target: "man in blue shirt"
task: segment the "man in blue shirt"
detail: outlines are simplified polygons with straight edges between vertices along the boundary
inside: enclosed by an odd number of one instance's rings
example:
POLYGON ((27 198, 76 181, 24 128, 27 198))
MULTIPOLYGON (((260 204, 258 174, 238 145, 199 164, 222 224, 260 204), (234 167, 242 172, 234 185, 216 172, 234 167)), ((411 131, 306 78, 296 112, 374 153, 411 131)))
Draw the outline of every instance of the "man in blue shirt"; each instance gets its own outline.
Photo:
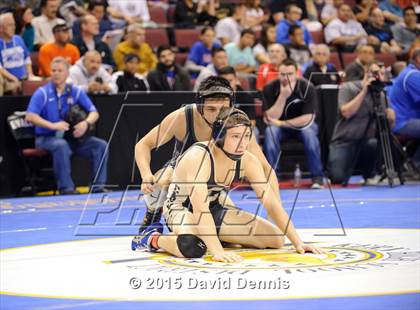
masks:
POLYGON ((403 20, 403 11, 402 7, 398 4, 397 0, 384 0, 379 3, 379 8, 384 11, 385 18, 389 21, 395 23, 404 21, 403 20))
POLYGON ((193 77, 197 77, 199 72, 212 62, 212 49, 222 47, 216 42, 214 42, 215 36, 215 30, 211 27, 207 26, 202 29, 201 32, 200 40, 194 43, 190 50, 186 64, 186 69, 191 73, 193 73, 193 77))
POLYGON ((0 77, 3 81, 0 86, 0 94, 3 94, 3 88, 5 92, 9 91, 16 92, 20 87, 20 81, 24 79, 34 78, 32 70, 31 63, 28 50, 20 36, 14 34, 16 28, 14 18, 12 13, 6 13, 1 15, 0 16, 0 77))
POLYGON ((411 59, 411 63, 403 70, 395 80, 392 87, 390 89, 389 96, 391 105, 396 114, 396 123, 393 129, 395 133, 407 136, 416 139, 420 139, 420 60, 420 48, 414 51, 411 59))
POLYGON ((296 25, 302 28, 304 35, 304 40, 306 45, 313 44, 313 40, 308 30, 300 21, 302 15, 302 11, 297 5, 291 4, 286 7, 285 14, 285 18, 278 23, 276 27, 276 37, 277 43, 284 44, 290 44, 289 33, 289 29, 292 25, 296 25))
POLYGON ((69 73, 69 65, 64 57, 55 57, 51 64, 51 82, 40 88, 33 94, 27 109, 26 121, 35 124, 36 146, 49 151, 53 158, 54 170, 57 180, 59 190, 61 194, 77 194, 71 175, 71 165, 70 158, 72 153, 92 159, 92 175, 95 185, 91 192, 101 192, 106 190, 102 187, 106 184, 107 170, 107 142, 98 138, 85 135, 91 125, 95 123, 99 117, 97 110, 85 92, 79 88, 65 83, 69 73), (78 105, 87 113, 87 117, 70 128, 70 124, 66 120, 70 108, 73 104, 78 105))

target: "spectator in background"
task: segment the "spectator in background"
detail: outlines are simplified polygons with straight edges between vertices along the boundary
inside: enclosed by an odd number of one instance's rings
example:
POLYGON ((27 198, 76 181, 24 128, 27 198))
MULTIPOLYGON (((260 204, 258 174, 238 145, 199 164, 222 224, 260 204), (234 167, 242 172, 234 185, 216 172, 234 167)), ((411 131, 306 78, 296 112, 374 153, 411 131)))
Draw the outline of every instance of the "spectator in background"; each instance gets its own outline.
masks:
POLYGON ((295 136, 303 142, 309 169, 312 175, 313 183, 312 188, 323 188, 323 173, 320 154, 320 146, 318 138, 318 125, 313 121, 317 105, 317 97, 315 89, 307 80, 297 78, 297 65, 292 59, 286 59, 281 64, 280 69, 279 78, 266 85, 263 91, 263 97, 266 109, 265 114, 265 121, 267 125, 265 132, 264 151, 268 161, 274 170, 278 171, 277 166, 282 142, 288 137, 295 136), (303 129, 297 130, 297 128, 303 127, 303 129))
POLYGON ((420 37, 420 25, 416 22, 418 22, 416 13, 413 7, 408 7, 404 9, 404 23, 398 23, 392 26, 391 29, 395 40, 402 49, 403 53, 407 53, 411 45, 415 41, 416 37, 420 37))
POLYGON ((21 36, 29 52, 32 52, 34 49, 34 45, 35 31, 32 25, 32 21, 33 17, 32 10, 29 6, 19 6, 16 10, 14 16, 16 24, 16 34, 21 36))
POLYGON ((59 24, 65 24, 65 21, 62 19, 57 17, 58 8, 61 0, 41 0, 40 6, 42 14, 40 16, 33 18, 32 23, 35 30, 35 36, 34 43, 38 48, 47 43, 54 42, 55 38, 53 31, 53 27, 59 24))
POLYGON ((118 44, 113 53, 114 59, 118 70, 123 70, 124 66, 124 60, 125 55, 130 54, 134 54, 138 55, 140 59, 140 63, 138 67, 137 72, 141 74, 147 74, 147 72, 155 68, 157 63, 157 59, 148 43, 145 43, 145 31, 143 27, 139 24, 132 24, 127 27, 127 33, 126 40, 118 44))
POLYGON ((150 89, 149 84, 147 80, 144 76, 137 73, 137 68, 139 64, 140 60, 137 54, 127 54, 124 58, 124 62, 125 66, 123 71, 119 71, 115 72, 112 76, 113 83, 117 85, 118 89, 118 92, 137 91, 149 91, 150 89))
MULTIPOLYGON (((338 9, 344 2, 344 0, 332 0, 332 2, 331 3, 327 3, 323 8, 321 14, 321 20, 323 24, 323 25, 327 25, 330 21, 337 17, 337 13, 338 9)), ((366 0, 369 1, 371 0, 366 0)), ((359 1, 361 0, 357 0, 359 1)))
POLYGON ((326 44, 331 44, 337 47, 340 51, 347 52, 353 52, 357 45, 366 44, 367 40, 367 33, 363 28, 361 24, 352 18, 352 12, 350 6, 346 4, 342 4, 338 9, 337 18, 333 19, 326 27, 324 31, 325 38, 326 44))
POLYGON ((191 86, 190 79, 188 72, 179 65, 175 63, 175 54, 169 46, 160 46, 157 51, 157 55, 159 61, 155 70, 150 71, 147 77, 150 86, 150 90, 155 91, 187 91, 191 90, 191 86))
POLYGON ((277 43, 286 44, 290 44, 289 34, 289 30, 291 26, 296 25, 303 29, 304 37, 304 41, 306 45, 312 44, 313 40, 307 28, 302 23, 300 20, 302 15, 302 10, 297 5, 291 4, 286 7, 285 12, 285 18, 278 23, 276 27, 276 37, 277 43))
POLYGON ((407 64, 407 62, 403 61, 396 61, 393 65, 392 63, 391 69, 392 81, 399 76, 400 73, 406 68, 407 64))
POLYGON ((318 13, 315 5, 314 0, 273 0, 273 2, 268 6, 272 6, 272 10, 270 10, 274 19, 274 23, 278 24, 282 20, 284 19, 287 12, 287 6, 291 5, 295 5, 301 9, 301 22, 311 31, 317 31, 322 30, 322 24, 318 20, 318 13))
POLYGON ((73 26, 74 22, 88 13, 85 8, 84 5, 84 1, 82 0, 65 0, 61 2, 59 9, 59 11, 60 15, 65 19, 67 26, 68 24, 71 28, 73 26))
POLYGON ((419 35, 410 47, 408 53, 408 58, 411 59, 413 55, 414 51, 420 48, 420 37, 419 35))
POLYGON ((117 93, 117 86, 112 80, 111 76, 102 65, 102 58, 98 51, 92 50, 94 51, 88 51, 81 59, 77 61, 75 65, 71 67, 68 82, 80 87, 81 89, 90 94, 113 94, 117 93))
POLYGON ((215 30, 211 27, 207 26, 202 29, 201 32, 200 40, 194 43, 190 50, 185 67, 191 73, 193 73, 193 77, 197 77, 198 73, 211 63, 211 52, 213 48, 219 48, 221 45, 214 41, 215 39, 215 30))
POLYGON ((216 24, 215 29, 216 33, 216 37, 220 40, 223 46, 231 42, 235 43, 239 42, 239 41, 243 27, 243 21, 245 17, 245 13, 246 7, 241 3, 240 3, 231 8, 229 16, 222 19, 216 24))
POLYGON ((251 48, 253 46, 255 39, 255 34, 251 29, 246 29, 241 32, 241 36, 239 42, 237 43, 232 42, 226 45, 225 48, 228 57, 228 61, 230 66, 234 67, 237 72, 248 73, 254 73, 256 66, 256 64, 251 48))
POLYGON ((395 110, 396 116, 396 124, 393 130, 395 133, 415 139, 420 139, 420 57, 420 49, 416 49, 411 58, 411 62, 400 74, 394 81, 389 93, 389 97, 392 108, 395 110))
MULTIPOLYGON (((87 8, 89 13, 96 17, 99 22, 99 31, 98 38, 100 39, 104 38, 105 33, 113 29, 112 24, 109 18, 107 11, 107 5, 105 0, 90 0, 87 8)), ((76 20, 73 25, 72 30, 74 37, 79 37, 81 28, 80 24, 80 20, 76 20)))
POLYGON ((278 74, 280 65, 283 61, 283 60, 287 58, 285 49, 281 44, 276 43, 269 45, 268 50, 270 62, 266 64, 260 66, 257 74, 256 87, 257 90, 262 91, 266 84, 278 78, 278 74))
MULTIPOLYGON (((378 78, 383 81, 385 80, 384 71, 376 64, 372 64, 362 80, 347 82, 341 85, 338 96, 338 102, 339 118, 334 130, 330 146, 328 165, 329 177, 334 184, 347 184, 358 161, 362 164, 362 174, 366 185, 371 185, 378 182, 374 179, 378 145, 376 135, 376 125, 372 117, 374 113, 374 103, 368 89, 370 84, 378 78)), ((395 115, 391 109, 386 109, 386 115, 388 120, 395 121, 395 115)), ((380 103, 385 110, 386 106, 385 97, 383 93, 380 98, 380 103)))
POLYGON ((221 47, 219 48, 213 48, 212 51, 212 63, 210 64, 205 68, 201 71, 195 82, 194 89, 194 91, 197 91, 201 82, 208 77, 213 76, 217 76, 220 69, 224 67, 228 66, 228 59, 226 51, 222 48, 221 47))
POLYGON ((245 92, 238 79, 234 68, 230 66, 226 66, 219 71, 219 76, 224 78, 229 81, 232 88, 235 93, 235 103, 236 101, 235 107, 245 112, 251 121, 253 128, 254 133, 258 141, 259 132, 256 126, 256 118, 255 113, 254 100, 252 96, 245 92))
POLYGON ((315 45, 313 56, 313 63, 306 69, 304 73, 304 77, 308 80, 315 86, 327 84, 339 84, 339 76, 337 70, 333 64, 329 63, 330 55, 330 51, 327 45, 323 44, 315 45))
POLYGON ((268 17, 269 16, 266 16, 261 6, 261 0, 246 0, 245 2, 246 12, 245 10, 244 27, 246 28, 250 28, 254 31, 261 31, 262 27, 262 24, 267 21, 268 17))
POLYGON ((356 18, 356 20, 364 26, 367 25, 371 12, 372 9, 376 7, 378 5, 376 0, 356 0, 356 6, 354 6, 352 10, 356 18))
POLYGON ((51 80, 48 84, 37 89, 31 98, 26 115, 26 120, 35 125, 36 147, 47 150, 52 154, 55 177, 60 194, 77 194, 71 175, 71 157, 73 153, 88 158, 92 161, 92 181, 96 178, 96 183, 91 192, 103 192, 107 177, 107 143, 103 140, 86 134, 91 126, 98 120, 99 115, 94 105, 84 91, 77 87, 66 83, 69 73, 69 65, 64 57, 56 57, 51 64, 52 71, 51 80), (87 114, 87 118, 71 127, 66 120, 70 104, 78 104, 87 114))
POLYGON ((180 28, 194 28, 198 25, 205 25, 214 26, 218 20, 216 16, 215 0, 200 0, 196 1, 190 0, 179 0, 177 2, 174 14, 174 19, 175 27, 180 28))
POLYGON ((384 0, 379 3, 379 8, 384 11, 385 18, 389 21, 394 23, 403 21, 403 11, 402 7, 398 4, 397 0, 384 0))
POLYGON ((270 60, 268 52, 268 46, 274 43, 276 43, 276 30, 274 25, 270 24, 265 24, 263 27, 261 34, 261 37, 259 41, 253 48, 253 54, 259 65, 260 64, 266 64, 270 63, 270 60))
POLYGON ((15 34, 15 22, 12 13, 7 13, 0 15, 0 94, 2 95, 6 92, 16 93, 21 87, 21 81, 24 79, 30 79, 34 78, 29 53, 21 37, 15 34))
POLYGON ((402 50, 394 39, 390 28, 388 24, 385 24, 385 18, 380 8, 376 8, 371 11, 371 15, 370 20, 368 24, 365 28, 368 35, 368 39, 369 43, 375 47, 375 52, 387 53, 396 55, 400 55, 402 52, 402 50))
POLYGON ((357 58, 345 68, 345 77, 346 81, 362 80, 371 65, 375 60, 375 51, 373 46, 369 45, 361 45, 356 48, 357 58))
POLYGON ((50 64, 54 58, 60 56, 66 58, 70 64, 74 65, 80 57, 80 53, 76 46, 70 43, 70 28, 65 24, 58 24, 54 26, 53 30, 55 41, 53 42, 44 44, 40 49, 39 54, 39 75, 45 77, 49 77, 51 74, 50 64))
POLYGON ((285 18, 286 8, 289 5, 293 4, 301 9, 301 15, 302 19, 308 19, 308 14, 307 7, 305 1, 306 0, 287 0, 289 1, 283 0, 271 0, 268 6, 269 10, 272 15, 274 23, 277 24, 282 20, 285 18))
POLYGON ((120 20, 124 20, 127 24, 140 23, 146 23, 150 21, 150 16, 146 0, 123 0, 125 1, 117 0, 108 0, 108 5, 107 10, 110 15, 114 18, 120 20))
POLYGON ((288 57, 292 59, 297 63, 299 67, 303 67, 310 61, 312 56, 311 52, 308 47, 305 43, 304 38, 304 33, 301 27, 297 25, 292 25, 289 29, 289 39, 290 43, 285 45, 286 52, 288 57))
POLYGON ((81 18, 80 27, 81 27, 80 36, 74 38, 72 43, 79 48, 81 57, 88 51, 94 50, 98 51, 102 58, 102 62, 105 68, 111 72, 115 66, 110 49, 103 41, 98 38, 99 30, 99 23, 95 16, 88 14, 81 18))

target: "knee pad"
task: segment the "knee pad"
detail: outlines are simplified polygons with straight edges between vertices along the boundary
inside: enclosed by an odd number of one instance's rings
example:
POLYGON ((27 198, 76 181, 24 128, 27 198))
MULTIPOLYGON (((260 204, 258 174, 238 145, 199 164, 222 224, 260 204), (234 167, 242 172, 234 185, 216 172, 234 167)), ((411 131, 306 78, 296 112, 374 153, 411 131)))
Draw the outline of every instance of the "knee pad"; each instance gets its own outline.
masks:
POLYGON ((206 252, 207 248, 205 244, 202 239, 192 234, 182 234, 177 237, 177 244, 180 251, 185 258, 199 258, 203 256, 206 252))

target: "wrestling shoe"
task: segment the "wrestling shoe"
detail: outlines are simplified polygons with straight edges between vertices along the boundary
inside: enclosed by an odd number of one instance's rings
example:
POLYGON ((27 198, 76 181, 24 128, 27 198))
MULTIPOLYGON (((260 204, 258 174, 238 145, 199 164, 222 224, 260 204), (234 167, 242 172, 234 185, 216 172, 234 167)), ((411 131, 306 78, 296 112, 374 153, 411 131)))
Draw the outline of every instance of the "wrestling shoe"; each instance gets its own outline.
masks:
POLYGON ((141 235, 144 229, 149 226, 153 223, 161 221, 163 202, 166 196, 167 191, 161 191, 160 189, 156 189, 154 192, 147 194, 143 196, 144 201, 147 207, 146 213, 143 219, 139 229, 139 234, 141 235))
POLYGON ((162 207, 160 207, 152 209, 148 207, 145 215, 139 229, 139 235, 145 234, 144 233, 145 229, 151 225, 153 223, 160 222, 162 215, 162 207))
POLYGON ((153 247, 151 243, 153 234, 156 233, 160 233, 160 235, 163 231, 163 226, 160 222, 156 222, 145 228, 141 235, 138 235, 133 238, 132 242, 131 247, 133 251, 146 248, 151 252, 155 252, 158 250, 157 249, 153 247))

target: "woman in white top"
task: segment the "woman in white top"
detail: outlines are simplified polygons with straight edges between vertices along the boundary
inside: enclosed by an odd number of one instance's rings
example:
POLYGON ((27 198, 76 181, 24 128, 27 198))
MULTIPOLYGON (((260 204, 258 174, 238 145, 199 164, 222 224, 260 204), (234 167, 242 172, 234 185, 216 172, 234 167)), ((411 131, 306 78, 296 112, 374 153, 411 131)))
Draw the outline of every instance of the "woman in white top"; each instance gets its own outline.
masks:
POLYGON ((262 24, 268 20, 268 15, 266 15, 261 7, 261 0, 248 0, 246 1, 245 2, 246 10, 245 15, 245 19, 244 23, 246 28, 250 28, 254 31, 261 31, 262 27, 262 24))

